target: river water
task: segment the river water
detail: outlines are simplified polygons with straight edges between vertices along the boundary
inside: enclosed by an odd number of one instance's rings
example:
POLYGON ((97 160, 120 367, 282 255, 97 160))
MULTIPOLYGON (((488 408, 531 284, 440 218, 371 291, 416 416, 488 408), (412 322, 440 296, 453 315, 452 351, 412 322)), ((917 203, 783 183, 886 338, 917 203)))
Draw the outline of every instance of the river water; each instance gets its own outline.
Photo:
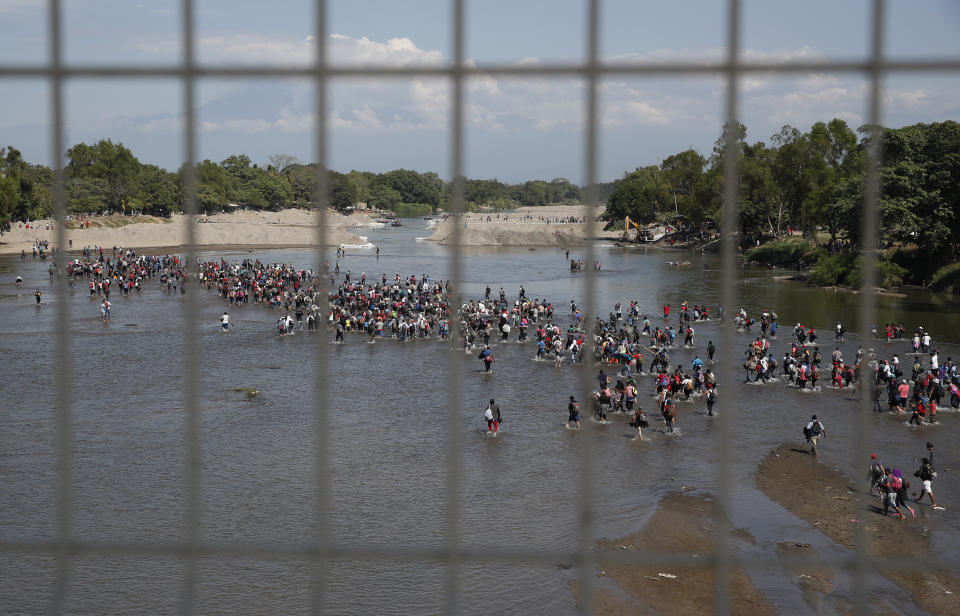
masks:
MULTIPOLYGON (((340 546, 440 547, 445 534, 446 369, 461 370, 461 545, 468 548, 575 550, 579 540, 579 432, 565 429, 567 395, 577 392, 575 368, 534 361, 532 344, 497 344, 495 374, 484 377, 474 356, 447 349, 435 340, 365 344, 359 336, 347 336, 347 344, 329 346, 330 527, 332 542, 340 546), (494 440, 483 435, 482 409, 492 396, 506 417, 502 435, 494 440)), ((86 541, 165 543, 183 541, 186 491, 184 477, 183 302, 149 282, 141 296, 114 297, 113 323, 101 325, 97 305, 82 286, 64 297, 51 287, 44 262, 0 256, 0 408, 0 539, 50 539, 56 536, 56 463, 53 372, 55 303, 69 302, 72 366, 69 376, 74 432, 73 537, 86 541), (44 288, 43 307, 34 306, 33 288, 44 288)), ((313 361, 319 331, 278 339, 272 331, 276 317, 261 306, 230 309, 233 331, 223 336, 217 321, 226 304, 207 290, 200 293, 202 481, 201 536, 204 542, 305 544, 313 538, 313 361), (250 402, 233 387, 255 387, 262 393, 250 402)), ((757 465, 771 448, 798 438, 810 412, 819 414, 829 431, 821 460, 861 480, 868 463, 851 461, 855 393, 831 391, 803 394, 776 383, 758 386, 738 383, 721 391, 735 400, 733 526, 748 528, 756 541, 733 544, 738 551, 773 555, 778 540, 811 542, 824 554, 843 555, 840 549, 758 491, 753 478, 757 465)), ((623 416, 604 426, 596 424, 596 538, 614 538, 641 528, 665 493, 683 488, 696 494, 714 491, 718 427, 699 402, 679 404, 679 436, 667 436, 657 421, 638 443, 623 416)), ((77 556, 69 580, 67 611, 78 614, 171 613, 180 601, 185 565, 176 558, 77 556)), ((712 256, 680 271, 666 263, 678 254, 598 245, 597 304, 604 315, 618 301, 638 300, 645 313, 658 316, 664 303, 718 304, 720 293, 719 263, 712 256)), ((310 567, 300 561, 209 558, 201 560, 195 612, 207 614, 304 614, 310 607, 310 567)), ((326 608, 335 614, 424 614, 442 610, 446 570, 443 562, 336 561, 331 566, 326 608)), ((575 567, 466 563, 461 566, 459 610, 463 613, 572 613, 577 609, 568 584, 580 575, 575 567)), ((514 298, 521 283, 530 297, 549 297, 564 316, 570 300, 583 301, 583 273, 570 273, 562 249, 464 248, 464 288, 468 295, 481 295, 486 284, 514 298)), ((858 297, 776 280, 771 272, 749 269, 739 274, 741 303, 752 314, 772 307, 785 327, 772 349, 778 360, 789 345, 789 327, 798 320, 822 330, 828 358, 836 319, 853 328, 858 297)), ((447 278, 450 249, 415 239, 429 234, 421 220, 408 220, 405 227, 363 231, 382 250, 350 249, 340 266, 373 278, 383 273, 447 278)), ((938 426, 911 429, 887 413, 872 418, 871 450, 911 475, 928 439, 937 443, 937 500, 949 505, 960 481, 951 471, 960 417, 945 411, 938 426)), ((960 316, 950 298, 910 291, 906 297, 880 297, 877 322, 893 321, 930 330, 943 358, 960 356, 960 316)), ((43 613, 54 589, 55 560, 46 556, 1 555, 0 613, 43 613)), ((778 608, 797 606, 803 595, 787 571, 768 568, 750 572, 754 582, 778 608)), ((950 508, 935 515, 924 507, 936 555, 947 558, 960 546, 960 523, 950 508)), ((205 257, 252 258, 316 267, 314 252, 291 250, 204 252, 205 257)), ((871 592, 900 613, 920 613, 906 594, 880 578, 871 581, 871 592)), ((696 325, 698 350, 675 350, 672 362, 687 365, 720 330, 717 322, 696 325)), ((908 341, 879 345, 881 357, 910 351, 908 341)), ((742 333, 729 361, 739 361, 752 335, 742 333)), ((850 333, 840 348, 852 358, 860 340, 850 333)), ((850 597, 850 580, 840 575, 834 596, 850 597)), ((652 377, 641 377, 641 393, 652 393, 652 377)))

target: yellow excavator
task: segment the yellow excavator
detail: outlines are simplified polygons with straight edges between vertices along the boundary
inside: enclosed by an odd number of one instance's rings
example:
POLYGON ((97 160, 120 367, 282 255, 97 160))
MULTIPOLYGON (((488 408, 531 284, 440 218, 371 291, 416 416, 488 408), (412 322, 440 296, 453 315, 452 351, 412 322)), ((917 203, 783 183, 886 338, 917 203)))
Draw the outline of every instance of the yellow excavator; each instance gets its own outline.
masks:
POLYGON ((632 220, 629 216, 625 216, 625 239, 629 239, 629 231, 632 226, 637 232, 637 238, 638 242, 643 236, 644 232, 640 225, 636 222, 632 220))

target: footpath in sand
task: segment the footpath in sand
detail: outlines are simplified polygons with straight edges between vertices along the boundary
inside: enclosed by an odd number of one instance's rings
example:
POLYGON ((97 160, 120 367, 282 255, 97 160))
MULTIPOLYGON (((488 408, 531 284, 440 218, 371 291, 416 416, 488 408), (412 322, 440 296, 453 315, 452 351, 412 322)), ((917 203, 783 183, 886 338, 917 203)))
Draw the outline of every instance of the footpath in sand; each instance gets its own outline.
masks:
POLYGON ((452 244, 457 240, 456 233, 459 224, 459 244, 470 246, 574 246, 586 244, 590 239, 603 238, 617 239, 621 233, 614 231, 602 232, 605 221, 593 222, 594 218, 602 214, 605 208, 595 207, 589 208, 590 216, 585 218, 586 222, 566 222, 571 217, 581 220, 587 211, 581 206, 541 206, 537 207, 523 207, 516 210, 496 213, 476 213, 452 216, 441 222, 428 239, 443 244, 452 244))
MULTIPOLYGON (((288 247, 316 245, 318 238, 317 226, 321 215, 315 212, 297 209, 289 209, 278 212, 248 211, 204 217, 198 215, 195 220, 206 220, 196 224, 196 245, 202 247, 225 246, 260 247, 288 247)), ((68 251, 97 246, 139 249, 148 248, 178 248, 186 245, 189 216, 176 215, 169 219, 144 216, 134 217, 111 216, 90 218, 91 226, 87 228, 66 229, 68 251)), ((0 237, 0 254, 19 254, 22 249, 29 254, 36 240, 46 240, 53 247, 56 239, 51 220, 33 222, 29 230, 21 223, 14 223, 11 230, 0 237)), ((361 237, 346 230, 351 225, 347 218, 334 212, 328 212, 326 218, 325 245, 362 245, 366 243, 361 237)))
MULTIPOLYGON (((612 564, 600 568, 597 574, 614 582, 628 598, 608 588, 596 588, 594 594, 594 613, 602 615, 625 615, 643 613, 684 615, 713 613, 716 576, 711 567, 653 566, 640 566, 621 564, 612 564)), ((708 496, 671 493, 661 501, 657 511, 642 530, 619 539, 599 541, 596 547, 601 560, 604 552, 629 551, 644 551, 708 555, 715 549, 714 526, 720 514, 715 501, 708 496)), ((731 613, 758 616, 777 614, 775 610, 742 569, 734 569, 730 574, 729 594, 731 613)), ((745 529, 731 531, 731 540, 753 541, 745 529)), ((572 582, 574 595, 579 598, 579 584, 572 582)))
MULTIPOLYGON (((892 516, 884 516, 877 495, 871 496, 868 511, 856 511, 856 494, 843 474, 820 463, 803 448, 792 445, 783 445, 772 451, 760 465, 757 475, 757 486, 772 499, 797 516, 811 523, 818 531, 847 548, 854 549, 857 525, 864 525, 870 542, 867 548, 870 554, 882 557, 923 559, 931 557, 930 528, 931 520, 919 514, 901 521, 892 516)), ((911 594, 914 600, 921 608, 934 615, 960 615, 957 594, 960 590, 960 581, 955 572, 899 569, 880 571, 884 576, 911 594)), ((830 582, 828 575, 822 570, 806 572, 812 574, 811 582, 819 588, 810 588, 810 592, 829 592, 830 582)), ((804 545, 785 542, 780 545, 780 553, 795 553, 804 545)), ((929 510, 929 506, 911 502, 911 507, 929 510)), ((915 480, 912 492, 918 487, 915 480)))

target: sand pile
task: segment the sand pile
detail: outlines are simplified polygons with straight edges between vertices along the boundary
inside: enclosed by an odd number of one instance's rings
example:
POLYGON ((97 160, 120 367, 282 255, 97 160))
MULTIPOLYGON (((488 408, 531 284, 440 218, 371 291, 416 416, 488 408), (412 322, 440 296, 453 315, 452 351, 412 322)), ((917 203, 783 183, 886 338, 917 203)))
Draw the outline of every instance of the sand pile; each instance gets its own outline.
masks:
POLYGON ((498 222, 481 222, 477 220, 467 221, 450 218, 440 223, 428 239, 443 244, 454 244, 454 224, 461 224, 459 242, 463 245, 477 246, 554 245, 580 245, 585 243, 587 235, 587 225, 579 224, 545 224, 498 222))
POLYGON ((603 213, 603 207, 586 210, 581 206, 544 206, 540 207, 524 207, 513 211, 495 214, 479 214, 470 214, 449 218, 441 222, 428 239, 443 244, 452 244, 455 240, 454 235, 455 225, 459 225, 459 243, 463 245, 480 246, 506 246, 581 245, 594 238, 617 238, 619 233, 602 231, 605 222, 560 222, 571 217, 590 220, 603 213))
MULTIPOLYGON (((196 245, 201 246, 314 246, 318 238, 316 226, 319 222, 319 214, 304 210, 290 209, 279 212, 259 212, 247 211, 196 218, 207 221, 196 224, 196 245)), ((80 229, 67 229, 66 236, 72 243, 72 250, 96 246, 128 248, 172 248, 186 245, 189 216, 176 215, 169 219, 139 216, 133 224, 123 224, 132 219, 119 217, 93 220, 105 224, 122 224, 115 227, 92 227, 80 229)), ((20 223, 14 224, 12 230, 0 237, 0 253, 18 253, 22 250, 30 253, 35 240, 47 240, 53 247, 55 240, 55 230, 45 228, 50 221, 37 221, 28 229, 20 223)), ((330 211, 327 215, 325 244, 361 245, 366 243, 364 239, 346 230, 346 218, 330 211)))
MULTIPOLYGON (((915 518, 905 511, 908 518, 902 521, 892 516, 885 516, 878 497, 873 493, 867 498, 868 508, 865 512, 856 508, 856 490, 842 473, 820 463, 817 458, 807 454, 808 446, 787 444, 772 450, 757 469, 756 482, 761 490, 796 516, 809 522, 819 531, 845 547, 855 549, 857 526, 866 527, 867 551, 876 556, 890 558, 907 557, 923 559, 930 558, 934 553, 931 529, 937 532, 942 512, 932 511, 929 504, 909 503, 917 510, 915 518)), ((939 571, 931 569, 914 570, 880 570, 882 574, 910 593, 923 610, 934 615, 958 614, 955 598, 960 591, 960 578, 955 570, 939 571)), ((911 492, 916 492, 918 481, 906 473, 907 478, 914 481, 911 492)), ((861 490, 865 482, 858 483, 861 490)))

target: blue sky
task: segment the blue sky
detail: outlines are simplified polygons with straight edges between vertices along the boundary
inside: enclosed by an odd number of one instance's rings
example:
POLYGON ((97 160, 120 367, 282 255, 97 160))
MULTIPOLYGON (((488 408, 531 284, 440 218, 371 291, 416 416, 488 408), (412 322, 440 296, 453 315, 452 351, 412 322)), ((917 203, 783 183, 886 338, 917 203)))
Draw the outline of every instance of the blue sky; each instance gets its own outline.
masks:
MULTIPOLYGON (((508 181, 561 177, 583 181, 584 84, 578 79, 477 79, 466 85, 466 173, 472 177, 495 177, 508 181)), ((449 86, 444 80, 413 78, 401 80, 333 80, 328 88, 329 165, 336 170, 410 168, 449 175, 449 86)), ((600 179, 608 180, 692 146, 708 154, 722 126, 724 83, 719 77, 606 79, 600 84, 600 179)), ((305 161, 314 159, 312 127, 315 120, 312 85, 294 80, 204 80, 198 85, 199 157, 217 160, 241 151, 260 163, 277 153, 290 153, 305 161)), ((67 144, 107 137, 126 143, 142 160, 174 169, 182 159, 182 90, 176 80, 75 80, 66 86, 67 144)), ((450 3, 446 0, 329 0, 327 42, 332 61, 344 64, 441 65, 451 59, 450 3)), ((607 61, 719 60, 725 54, 725 1, 603 0, 601 14, 600 54, 607 61)), ((586 51, 584 0, 467 0, 466 57, 476 63, 539 63, 579 61, 586 51)), ((743 56, 785 63, 797 59, 861 59, 869 52, 870 1, 808 0, 802 3, 743 0, 743 56)), ((180 48, 180 0, 63 0, 66 62, 73 64, 175 64, 180 48)), ((313 3, 308 1, 196 0, 197 56, 206 64, 308 64, 312 58, 313 3)), ((855 127, 866 120, 868 84, 862 75, 800 74, 783 77, 752 75, 743 80, 739 107, 750 140, 768 140, 784 123, 807 129, 814 121, 842 117, 855 127)), ((960 57, 960 3, 953 0, 888 2, 886 53, 889 58, 960 57)), ((0 143, 18 146, 31 161, 51 162, 49 87, 43 80, 0 80, 0 143)), ((882 122, 891 126, 960 118, 960 74, 898 74, 886 78, 882 122)), ((0 64, 45 63, 47 51, 45 0, 0 0, 0 64)))

